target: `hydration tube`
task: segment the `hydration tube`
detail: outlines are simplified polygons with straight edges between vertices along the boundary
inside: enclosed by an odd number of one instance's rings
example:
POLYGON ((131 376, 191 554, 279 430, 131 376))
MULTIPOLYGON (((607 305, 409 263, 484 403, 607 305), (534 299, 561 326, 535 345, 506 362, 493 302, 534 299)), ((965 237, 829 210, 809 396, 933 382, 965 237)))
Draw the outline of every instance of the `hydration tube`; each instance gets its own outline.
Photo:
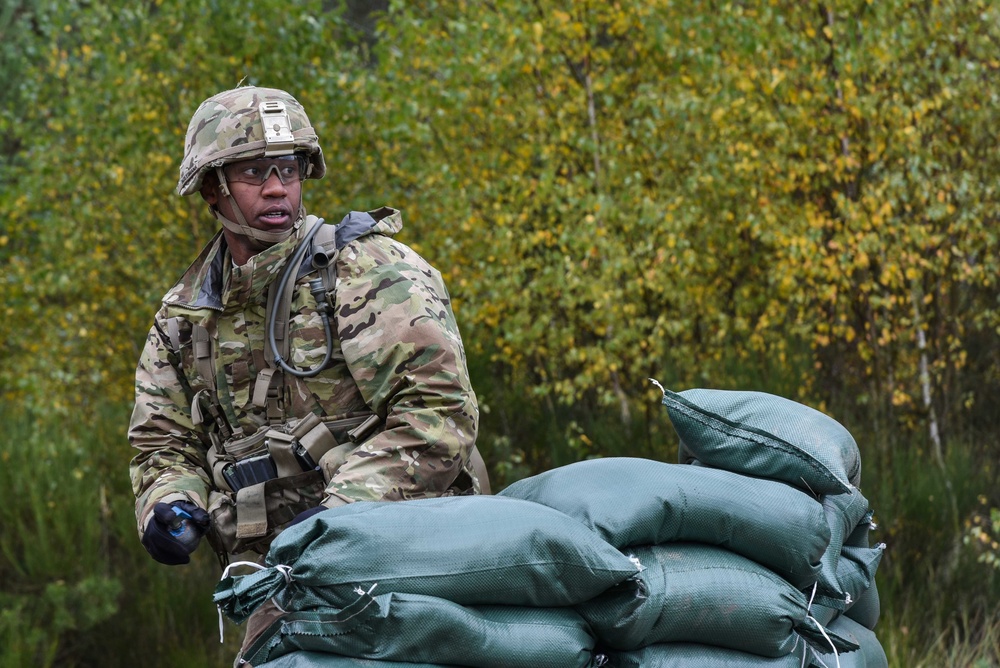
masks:
MULTIPOLYGON (((328 311, 329 307, 324 295, 325 289, 320 278, 310 281, 310 289, 316 301, 318 311, 323 323, 326 342, 326 353, 324 359, 317 365, 307 369, 297 369, 284 360, 278 352, 275 335, 276 308, 272 308, 266 326, 269 345, 274 353, 274 364, 284 371, 297 377, 306 378, 318 375, 326 366, 332 357, 332 334, 328 311)), ((285 268, 279 282, 277 295, 283 295, 289 279, 296 274, 306 252, 311 246, 312 239, 324 223, 323 219, 318 219, 317 223, 309 230, 285 268)), ((330 258, 324 253, 317 253, 313 260, 313 267, 322 269, 328 265, 330 258)))

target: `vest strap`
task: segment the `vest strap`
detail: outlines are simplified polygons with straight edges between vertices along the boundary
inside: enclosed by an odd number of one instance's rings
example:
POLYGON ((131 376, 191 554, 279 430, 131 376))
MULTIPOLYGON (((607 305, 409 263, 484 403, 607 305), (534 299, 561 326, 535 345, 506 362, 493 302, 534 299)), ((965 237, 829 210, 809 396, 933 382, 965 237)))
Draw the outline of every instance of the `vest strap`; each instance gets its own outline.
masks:
POLYGON ((270 430, 266 439, 268 451, 274 463, 277 477, 286 477, 303 472, 303 467, 295 456, 295 448, 298 440, 291 434, 287 434, 274 430, 270 430))
POLYGON ((237 524, 237 530, 236 535, 237 539, 250 539, 264 537, 268 531, 268 526, 265 499, 265 484, 264 482, 241 488, 236 494, 237 524))

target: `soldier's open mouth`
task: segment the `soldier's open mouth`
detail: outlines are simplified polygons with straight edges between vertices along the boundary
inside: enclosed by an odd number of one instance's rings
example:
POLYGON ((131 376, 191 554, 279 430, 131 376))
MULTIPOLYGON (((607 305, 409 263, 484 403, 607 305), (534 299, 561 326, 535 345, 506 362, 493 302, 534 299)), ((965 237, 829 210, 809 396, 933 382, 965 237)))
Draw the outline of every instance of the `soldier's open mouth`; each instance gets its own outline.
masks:
POLYGON ((285 211, 278 210, 263 213, 258 217, 263 221, 267 222, 269 224, 282 224, 286 222, 290 219, 290 215, 285 211))

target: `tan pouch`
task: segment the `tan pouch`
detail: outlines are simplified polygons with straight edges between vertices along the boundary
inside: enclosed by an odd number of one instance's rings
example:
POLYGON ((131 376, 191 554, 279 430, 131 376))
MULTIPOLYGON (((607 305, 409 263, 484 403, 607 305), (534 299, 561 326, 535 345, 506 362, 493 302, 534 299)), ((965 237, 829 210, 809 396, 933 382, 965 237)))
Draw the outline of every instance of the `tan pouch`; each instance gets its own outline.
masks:
POLYGON ((210 493, 208 513, 211 519, 211 525, 208 535, 209 541, 217 552, 237 554, 251 550, 264 554, 282 527, 299 513, 318 505, 324 496, 325 484, 320 471, 309 471, 298 475, 270 480, 265 483, 264 501, 267 520, 267 531, 261 536, 238 538, 238 508, 231 494, 216 492, 210 493))

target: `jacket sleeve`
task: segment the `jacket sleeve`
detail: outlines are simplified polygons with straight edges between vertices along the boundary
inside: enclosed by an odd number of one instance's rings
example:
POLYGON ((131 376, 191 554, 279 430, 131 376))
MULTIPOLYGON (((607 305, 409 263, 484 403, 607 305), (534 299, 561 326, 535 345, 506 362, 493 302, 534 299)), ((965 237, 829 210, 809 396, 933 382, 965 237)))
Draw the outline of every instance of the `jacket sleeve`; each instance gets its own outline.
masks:
POLYGON ((186 500, 207 509, 210 484, 206 458, 207 446, 203 441, 200 429, 192 424, 189 398, 184 379, 174 364, 176 360, 160 327, 155 324, 149 333, 136 371, 135 388, 135 402, 128 433, 129 442, 138 452, 131 461, 130 470, 133 491, 136 497, 135 511, 140 537, 144 531, 155 503, 186 500))
POLYGON ((324 505, 334 506, 357 500, 398 500, 441 496, 456 480, 468 462, 478 431, 478 407, 469 377, 463 345, 444 283, 439 273, 410 248, 379 234, 350 243, 341 253, 341 267, 337 295, 336 321, 345 361, 363 397, 374 412, 385 420, 385 429, 358 447, 330 480, 324 505))

